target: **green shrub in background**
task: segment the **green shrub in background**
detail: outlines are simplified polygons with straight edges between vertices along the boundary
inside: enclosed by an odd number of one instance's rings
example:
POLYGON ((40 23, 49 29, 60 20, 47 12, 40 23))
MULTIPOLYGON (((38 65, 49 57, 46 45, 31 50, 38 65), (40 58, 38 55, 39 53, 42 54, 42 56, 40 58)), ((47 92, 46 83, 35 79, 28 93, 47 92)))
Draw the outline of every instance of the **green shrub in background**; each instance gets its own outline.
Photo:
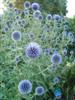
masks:
POLYGON ((74 33, 75 35, 75 15, 74 17, 69 19, 69 21, 71 29, 74 33))

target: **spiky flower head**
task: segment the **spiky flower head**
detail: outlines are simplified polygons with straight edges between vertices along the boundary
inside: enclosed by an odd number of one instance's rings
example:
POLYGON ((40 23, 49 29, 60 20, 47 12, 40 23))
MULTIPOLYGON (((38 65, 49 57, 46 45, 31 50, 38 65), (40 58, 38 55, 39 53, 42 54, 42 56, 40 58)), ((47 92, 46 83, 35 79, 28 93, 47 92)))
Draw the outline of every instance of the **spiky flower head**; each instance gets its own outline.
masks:
POLYGON ((25 51, 27 57, 32 58, 36 58, 40 56, 41 52, 41 48, 39 44, 34 42, 32 42, 28 44, 25 51))
POLYGON ((35 12, 35 10, 39 10, 40 8, 39 4, 35 2, 36 3, 32 3, 32 8, 35 12))
POLYGON ((59 83, 60 79, 60 77, 55 77, 53 80, 54 85, 55 84, 59 83))
POLYGON ((23 80, 19 83, 18 88, 18 89, 21 94, 25 94, 25 95, 30 93, 32 90, 32 83, 28 80, 23 80))
POLYGON ((61 20, 61 16, 56 14, 54 14, 53 17, 54 20, 59 21, 61 20))
POLYGON ((52 55, 51 60, 51 62, 56 65, 59 64, 63 63, 62 62, 62 56, 56 52, 52 55))
POLYGON ((40 96, 44 94, 45 90, 43 86, 38 86, 37 88, 36 86, 35 93, 36 95, 40 96))
POLYGON ((52 15, 50 14, 48 14, 46 18, 47 20, 51 20, 52 19, 52 15))
POLYGON ((14 31, 13 33, 12 31, 11 37, 13 41, 20 41, 21 39, 21 33, 18 31, 14 31))
POLYGON ((33 18, 39 18, 39 17, 41 14, 40 10, 37 10, 33 12, 33 18))
POLYGON ((30 8, 31 5, 29 1, 25 1, 24 6, 26 8, 30 8))
POLYGON ((57 89, 55 89, 54 94, 57 99, 60 99, 62 95, 61 89, 59 88, 57 89))

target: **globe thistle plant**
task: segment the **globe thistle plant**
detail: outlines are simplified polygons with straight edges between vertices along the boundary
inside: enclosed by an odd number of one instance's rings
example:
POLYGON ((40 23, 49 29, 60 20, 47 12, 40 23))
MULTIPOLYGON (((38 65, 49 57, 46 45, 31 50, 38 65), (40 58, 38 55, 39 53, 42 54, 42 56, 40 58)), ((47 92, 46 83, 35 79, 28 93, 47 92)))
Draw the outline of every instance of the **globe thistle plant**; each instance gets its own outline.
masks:
MULTIPOLYGON (((54 90, 54 95, 56 99, 62 96, 62 89, 64 85, 65 84, 63 83, 68 81, 66 77, 68 72, 72 72, 73 71, 74 67, 72 66, 74 61, 74 51, 70 52, 69 47, 69 46, 73 45, 73 42, 75 39, 73 32, 71 32, 69 26, 66 22, 66 18, 61 16, 57 14, 51 15, 51 13, 47 14, 46 12, 42 12, 42 9, 40 9, 40 5, 34 1, 31 5, 31 2, 27 1, 25 1, 23 5, 24 5, 24 9, 19 10, 19 9, 13 6, 13 10, 8 7, 7 6, 7 11, 0 18, 0 72, 1 70, 0 79, 0 87, 1 85, 0 98, 2 100, 6 100, 6 98, 9 100, 19 100, 23 98, 27 100, 34 100, 34 98, 42 100, 48 99, 47 97, 48 95, 49 99, 53 100, 53 97, 50 96, 50 90, 52 91, 54 90), (58 89, 53 89, 59 85, 61 89, 61 90, 58 89), (60 80, 60 75, 61 77, 61 83, 60 80), (22 78, 23 80, 19 82, 22 78), (38 84, 43 84, 43 87, 42 85, 38 84), (68 28, 66 26, 67 24, 68 28), (19 83, 19 84, 16 83, 20 82, 19 83)), ((6 1, 6 5, 9 5, 6 1)), ((73 48, 74 50, 74 45, 73 48)))

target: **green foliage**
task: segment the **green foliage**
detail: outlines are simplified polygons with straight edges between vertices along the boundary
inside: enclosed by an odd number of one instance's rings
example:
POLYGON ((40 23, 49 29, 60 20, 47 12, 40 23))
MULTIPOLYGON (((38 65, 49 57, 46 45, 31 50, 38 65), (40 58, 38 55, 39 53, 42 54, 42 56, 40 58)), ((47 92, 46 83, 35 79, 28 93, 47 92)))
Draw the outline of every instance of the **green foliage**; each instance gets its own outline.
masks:
POLYGON ((75 15, 74 17, 69 19, 70 29, 71 27, 71 29, 74 33, 75 35, 75 15))
MULTIPOLYGON (((32 2, 36 2, 40 3, 42 10, 48 12, 48 13, 57 14, 58 13, 59 14, 66 15, 67 10, 66 9, 66 5, 67 1, 65 0, 29 0, 32 4, 32 2)), ((23 9, 23 3, 27 0, 16 0, 15 5, 17 7, 21 9, 23 9)))

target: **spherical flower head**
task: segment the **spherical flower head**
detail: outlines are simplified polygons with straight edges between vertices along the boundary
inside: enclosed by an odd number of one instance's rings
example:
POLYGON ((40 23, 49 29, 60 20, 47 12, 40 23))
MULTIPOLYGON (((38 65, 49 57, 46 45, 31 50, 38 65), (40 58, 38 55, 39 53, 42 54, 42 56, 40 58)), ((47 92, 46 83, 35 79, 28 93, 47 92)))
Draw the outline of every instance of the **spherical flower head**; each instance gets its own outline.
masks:
POLYGON ((69 30, 69 26, 68 25, 64 25, 64 31, 68 31, 69 30))
POLYGON ((6 25, 4 29, 3 29, 5 33, 6 33, 9 29, 6 25))
POLYGON ((67 37, 68 36, 68 32, 67 31, 63 31, 62 33, 64 37, 67 37))
POLYGON ((13 4, 11 3, 9 3, 9 8, 12 8, 13 6, 13 4))
POLYGON ((31 5, 29 1, 25 1, 24 6, 26 8, 30 8, 30 4, 31 5))
POLYGON ((14 31, 11 36, 12 40, 15 41, 20 41, 21 39, 21 33, 18 31, 14 31))
POLYGON ((38 18, 41 22, 43 20, 43 16, 41 15, 39 15, 38 18))
POLYGON ((35 18, 39 18, 39 17, 41 14, 40 10, 36 10, 33 14, 34 19, 35 18))
POLYGON ((16 56, 15 59, 17 64, 21 61, 20 58, 20 56, 16 56))
POLYGON ((54 16, 53 14, 53 19, 58 21, 61 20, 61 16, 56 14, 54 16))
POLYGON ((35 38, 35 34, 32 32, 28 33, 29 40, 30 39, 34 39, 35 38))
POLYGON ((72 32, 68 32, 68 38, 70 39, 74 37, 74 36, 72 32))
POLYGON ((55 77, 53 80, 54 85, 55 84, 59 83, 60 79, 59 77, 55 77))
POLYGON ((51 71, 52 72, 57 70, 57 66, 54 64, 53 64, 49 67, 49 71, 51 71))
POLYGON ((52 15, 50 14, 48 14, 46 18, 47 20, 51 20, 52 19, 52 15))
POLYGON ((16 20, 20 20, 21 18, 18 14, 16 17, 16 20))
POLYGON ((35 12, 35 10, 39 10, 40 8, 39 4, 37 3, 32 3, 32 8, 35 12))
POLYGON ((38 86, 37 88, 36 86, 35 93, 36 95, 40 96, 44 94, 45 90, 43 86, 38 86))
POLYGON ((45 47, 44 52, 46 55, 50 55, 50 48, 46 48, 45 47))
POLYGON ((25 15, 29 15, 29 10, 27 9, 25 9, 24 12, 25 15))
POLYGON ((64 48, 63 53, 64 56, 67 56, 68 52, 66 48, 64 48))
POLYGON ((36 58, 40 56, 41 52, 41 50, 40 45, 34 42, 32 42, 28 44, 25 52, 27 57, 32 58, 36 58))
POLYGON ((26 95, 30 93, 31 93, 32 89, 32 83, 28 80, 23 80, 19 83, 18 88, 19 92, 22 94, 26 95))
POLYGON ((51 62, 56 65, 63 63, 62 62, 62 56, 57 53, 54 53, 51 58, 51 62))
POLYGON ((62 95, 62 94, 60 87, 58 90, 57 88, 54 92, 55 97, 58 99, 60 99, 62 95))
POLYGON ((75 40, 75 38, 72 32, 68 32, 68 40, 72 42, 74 42, 75 40))

